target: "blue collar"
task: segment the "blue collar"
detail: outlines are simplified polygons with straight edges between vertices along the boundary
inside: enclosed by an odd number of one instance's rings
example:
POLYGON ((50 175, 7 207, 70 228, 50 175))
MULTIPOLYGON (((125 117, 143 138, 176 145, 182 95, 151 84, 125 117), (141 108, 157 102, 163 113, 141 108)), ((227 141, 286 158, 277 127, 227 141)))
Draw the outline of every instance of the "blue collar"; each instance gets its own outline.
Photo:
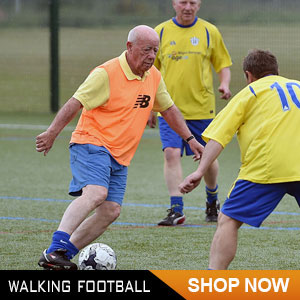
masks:
POLYGON ((184 28, 188 28, 194 26, 198 19, 197 15, 195 18, 195 19, 192 24, 188 25, 183 25, 177 22, 176 17, 173 17, 172 20, 177 26, 184 28))

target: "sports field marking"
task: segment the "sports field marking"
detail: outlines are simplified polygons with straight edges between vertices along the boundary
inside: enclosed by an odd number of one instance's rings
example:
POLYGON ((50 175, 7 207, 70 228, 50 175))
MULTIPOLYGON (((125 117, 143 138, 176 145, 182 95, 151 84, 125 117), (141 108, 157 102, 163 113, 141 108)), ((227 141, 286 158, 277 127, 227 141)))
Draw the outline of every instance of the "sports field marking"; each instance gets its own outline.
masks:
MULTIPOLYGON (((0 196, 0 199, 6 200, 10 200, 29 201, 50 202, 54 202, 69 203, 73 200, 63 199, 42 198, 21 197, 13 196, 0 196)), ((155 204, 135 203, 128 203, 124 202, 123 205, 125 207, 134 207, 155 208, 169 208, 169 205, 165 204, 155 204)), ((300 213, 292 212, 284 212, 276 211, 271 214, 279 215, 300 216, 300 213)), ((185 206, 186 211, 187 210, 204 210, 206 209, 202 207, 190 206, 185 206)))
MULTIPOLYGON (((113 226, 130 227, 138 228, 153 227, 161 228, 164 226, 158 226, 157 224, 151 223, 144 223, 124 222, 116 222, 112 223, 113 226)), ((6 217, 2 216, 4 217, 0 217, 0 220, 24 221, 34 221, 52 223, 58 223, 61 221, 53 219, 36 218, 14 217, 6 217)), ((300 231, 300 227, 273 227, 263 226, 259 228, 252 227, 248 226, 241 226, 242 229, 261 230, 287 231, 300 231)), ((217 226, 215 225, 211 225, 191 224, 186 224, 182 225, 176 226, 176 228, 214 228, 217 226)))
POLYGON ((59 220, 54 220, 42 218, 32 218, 16 217, 0 217, 0 220, 6 220, 23 221, 35 221, 51 223, 59 223, 59 220))
MULTIPOLYGON (((6 196, 0 196, 0 199, 5 200, 29 201, 48 202, 52 202, 69 203, 73 200, 63 199, 41 198, 22 197, 6 196)), ((0 220, 30 221, 35 221, 53 223, 58 223, 61 221, 53 219, 37 218, 14 217, 2 216, 0 220)), ((115 222, 111 225, 120 226, 128 226, 137 228, 154 227, 160 227, 156 225, 158 224, 147 223, 123 222, 115 222)), ((273 227, 263 226, 259 228, 252 227, 248 226, 243 226, 240 228, 247 229, 271 230, 300 231, 300 227, 273 227)), ((140 207, 151 208, 155 207, 162 208, 160 207, 166 208, 170 207, 168 205, 158 204, 152 204, 130 203, 123 203, 123 206, 134 207, 140 207)), ((215 228, 215 225, 188 224, 183 225, 178 227, 193 228, 215 228)), ((273 214, 284 215, 288 215, 299 216, 300 214, 295 212, 273 212, 273 214)), ((205 208, 198 207, 192 206, 188 206, 184 208, 187 210, 205 210, 205 208)))
MULTIPOLYGON (((50 125, 44 125, 26 124, 0 124, 0 128, 4 129, 19 130, 47 130, 49 126, 50 125)), ((73 131, 74 129, 74 127, 70 126, 66 126, 64 129, 64 130, 69 131, 73 131)))
MULTIPOLYGON (((49 125, 35 124, 13 124, 5 123, 1 124, 0 122, 0 129, 17 130, 38 130, 43 131, 48 129, 49 125)), ((144 134, 145 134, 148 136, 159 136, 159 134, 158 130, 150 129, 151 128, 147 128, 144 130, 144 134)), ((75 128, 75 126, 67 126, 62 130, 72 132, 75 128)))

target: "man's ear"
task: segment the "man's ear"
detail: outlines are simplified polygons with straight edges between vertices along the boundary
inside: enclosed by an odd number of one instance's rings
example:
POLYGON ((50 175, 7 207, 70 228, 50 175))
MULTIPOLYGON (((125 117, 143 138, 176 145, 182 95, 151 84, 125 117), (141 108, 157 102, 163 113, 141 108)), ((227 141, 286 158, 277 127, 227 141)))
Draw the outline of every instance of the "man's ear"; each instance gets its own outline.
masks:
POLYGON ((249 84, 257 80, 257 78, 249 71, 245 71, 245 74, 248 85, 249 84))
POLYGON ((127 41, 127 44, 126 44, 128 52, 131 52, 132 46, 132 42, 127 41))

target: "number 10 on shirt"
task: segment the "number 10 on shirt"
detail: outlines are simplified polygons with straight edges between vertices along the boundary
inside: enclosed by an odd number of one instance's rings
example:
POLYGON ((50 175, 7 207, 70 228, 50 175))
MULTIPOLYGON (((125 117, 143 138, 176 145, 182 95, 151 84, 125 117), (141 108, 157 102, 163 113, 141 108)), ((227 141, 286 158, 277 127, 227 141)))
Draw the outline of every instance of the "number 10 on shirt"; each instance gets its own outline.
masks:
MULTIPOLYGON (((290 109, 290 105, 287 98, 286 92, 282 86, 277 82, 274 83, 274 84, 269 87, 272 89, 276 89, 278 93, 282 106, 283 111, 289 111, 290 109)), ((298 88, 300 91, 300 86, 298 83, 294 82, 290 82, 286 83, 286 89, 295 105, 300 109, 300 102, 299 98, 295 92, 294 88, 298 88)))

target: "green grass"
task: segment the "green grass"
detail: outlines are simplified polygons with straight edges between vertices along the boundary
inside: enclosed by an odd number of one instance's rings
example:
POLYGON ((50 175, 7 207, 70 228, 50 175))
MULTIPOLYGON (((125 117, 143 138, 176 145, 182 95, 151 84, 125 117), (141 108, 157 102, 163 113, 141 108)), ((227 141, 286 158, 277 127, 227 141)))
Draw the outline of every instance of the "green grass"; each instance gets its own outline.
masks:
MULTIPOLYGON (((0 50, 0 88, 1 92, 0 111, 7 112, 49 112, 50 108, 49 99, 49 35, 47 29, 11 29, 5 28, 0 30, 1 45, 0 50)), ((113 57, 120 55, 125 48, 126 41, 129 28, 125 28, 87 29, 62 28, 60 35, 60 106, 70 98, 92 69, 96 66, 113 57)), ((245 86, 245 82, 241 67, 243 58, 247 53, 249 49, 256 48, 270 49, 278 58, 281 74, 291 78, 298 78, 300 40, 293 38, 298 35, 297 26, 293 25, 268 26, 242 25, 240 26, 219 26, 234 63, 231 69, 232 73, 231 89, 234 95, 245 86)), ((217 107, 219 111, 227 102, 222 100, 217 100, 217 107)), ((215 88, 219 82, 215 79, 215 88)))
MULTIPOLYGON (((1 269, 37 269, 37 262, 42 250, 49 245, 52 233, 57 227, 68 202, 33 201, 34 198, 72 200, 67 194, 70 178, 68 144, 71 131, 64 131, 57 140, 51 152, 45 157, 35 151, 35 137, 42 130, 8 129, 0 127, 1 182, 0 189, 0 197, 13 197, 9 199, 0 198, 0 251, 1 269), (20 201, 14 197, 24 198, 20 201), (3 219, 9 217, 14 219, 3 219)), ((200 187, 185 197, 185 205, 203 208, 196 210, 185 210, 188 224, 196 224, 202 227, 188 227, 162 228, 150 226, 113 225, 97 240, 108 244, 117 252, 119 269, 207 269, 209 249, 215 227, 204 222, 204 188, 202 183, 200 187)), ((0 28, 1 45, 0 50, 0 124, 20 124, 49 125, 54 116, 49 111, 49 54, 48 47, 49 35, 47 29, 16 29, 0 28)), ((119 55, 124 49, 129 28, 83 29, 63 28, 60 37, 60 105, 70 98, 92 68, 112 57, 119 55)), ((276 214, 269 217, 263 225, 271 229, 263 230, 241 229, 237 256, 231 266, 232 269, 298 269, 299 253, 298 247, 300 240, 298 231, 286 230, 277 230, 281 227, 300 227, 299 215, 276 214)), ((293 78, 298 78, 300 40, 293 37, 298 36, 297 27, 292 25, 266 26, 242 25, 244 26, 219 26, 233 59, 231 89, 235 95, 245 84, 241 68, 242 60, 250 48, 269 49, 277 55, 282 75, 293 78)), ((147 130, 129 169, 128 187, 125 196, 124 203, 168 205, 168 196, 163 176, 163 157, 157 130, 147 130)), ((239 164, 239 151, 235 138, 220 156, 220 172, 219 176, 220 198, 223 202, 232 183, 238 174, 239 164)), ((124 206, 117 222, 143 224, 154 224, 166 215, 165 207, 124 206)), ((276 210, 284 212, 300 212, 292 197, 286 196, 276 210)), ((184 175, 188 174, 197 168, 190 158, 183 157, 184 175)), ((218 111, 225 105, 225 101, 217 100, 218 111)))
MULTIPOLYGON (((202 226, 194 227, 161 228, 156 226, 145 226, 141 224, 156 224, 166 213, 165 207, 130 206, 126 203, 168 205, 169 201, 163 177, 163 157, 157 130, 147 129, 136 154, 129 169, 128 185, 121 214, 118 220, 121 224, 112 225, 97 241, 107 243, 117 252, 119 269, 207 269, 210 244, 216 227, 204 222, 204 188, 202 182, 200 187, 185 197, 185 206, 198 207, 203 209, 186 209, 187 224, 202 226), (126 223, 136 223, 131 225, 126 223)), ((52 234, 56 229, 68 202, 37 201, 33 198, 72 200, 67 194, 70 178, 68 146, 70 131, 64 131, 56 142, 53 148, 46 157, 35 151, 35 137, 41 130, 1 129, 0 133, 1 179, 1 188, 0 197, 13 197, 13 199, 0 199, 0 249, 1 269, 37 269, 37 261, 43 249, 49 246, 52 234), (21 196, 23 200, 14 199, 21 196), (13 219, 2 219, 7 216, 13 219)), ((286 230, 278 230, 279 227, 300 227, 299 215, 271 215, 262 226, 270 228, 265 230, 241 229, 237 257, 231 265, 231 269, 297 269, 299 257, 297 245, 300 241, 298 231, 286 230)), ((223 202, 230 187, 238 172, 239 164, 239 152, 235 138, 222 153, 219 160, 221 168, 219 178, 220 198, 223 202)), ((48 125, 52 117, 44 114, 0 114, 0 118, 3 123, 48 125)), ((296 202, 287 195, 276 210, 286 212, 299 212, 296 202)), ((184 176, 196 169, 196 164, 189 158, 183 157, 184 176)))

